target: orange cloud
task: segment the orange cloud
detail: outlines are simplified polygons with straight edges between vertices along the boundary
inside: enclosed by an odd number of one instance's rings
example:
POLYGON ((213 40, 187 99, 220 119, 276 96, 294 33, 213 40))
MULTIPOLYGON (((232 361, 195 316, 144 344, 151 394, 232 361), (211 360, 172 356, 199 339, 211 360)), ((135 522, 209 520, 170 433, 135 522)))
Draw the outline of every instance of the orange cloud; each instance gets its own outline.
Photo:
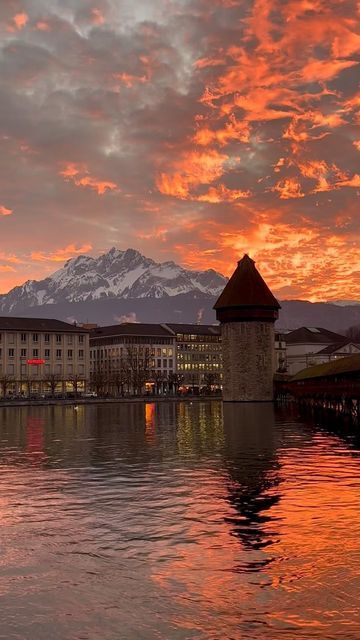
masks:
POLYGON ((13 254, 7 254, 3 252, 0 252, 0 260, 11 263, 16 264, 24 264, 24 261, 19 258, 13 254))
POLYGON ((233 202, 237 200, 250 197, 251 193, 250 191, 232 190, 228 189, 225 185, 221 184, 217 187, 211 187, 206 194, 200 195, 195 199, 202 202, 216 203, 227 202, 233 202))
POLYGON ((157 180, 157 187, 162 194, 174 196, 183 199, 191 198, 190 190, 199 186, 211 183, 222 176, 225 170, 224 163, 228 160, 228 156, 210 148, 207 152, 192 151, 189 153, 184 153, 181 159, 173 163, 173 172, 169 174, 161 173, 157 180))
POLYGON ((141 76, 137 76, 129 74, 125 72, 121 72, 123 73, 116 73, 112 75, 114 79, 119 81, 123 84, 128 88, 132 88, 134 85, 138 84, 142 84, 148 81, 148 77, 145 75, 141 76))
POLYGON ((345 186, 351 187, 360 188, 360 174, 355 174, 350 178, 346 178, 341 180, 337 182, 337 186, 340 187, 347 187, 345 186))
POLYGON ((0 272, 15 272, 16 270, 12 267, 8 265, 0 265, 0 272))
POLYGON ((286 178, 276 183, 276 185, 270 189, 272 191, 280 193, 280 199, 301 198, 305 196, 301 189, 300 185, 296 178, 286 178))
POLYGON ((22 30, 26 25, 29 19, 29 17, 25 12, 21 12, 21 13, 16 14, 13 19, 13 22, 18 30, 22 30))
POLYGON ((36 23, 36 28, 41 31, 50 31, 51 29, 49 23, 43 20, 41 20, 36 23))
POLYGON ((11 209, 9 209, 2 205, 0 205, 0 216, 7 216, 12 214, 13 212, 13 210, 11 209))
POLYGON ((105 20, 105 16, 103 14, 100 9, 96 8, 92 8, 91 11, 92 20, 93 24, 100 25, 104 24, 105 20))
POLYGON ((108 191, 118 191, 119 189, 118 185, 114 182, 105 180, 100 180, 90 175, 86 165, 78 165, 74 163, 70 163, 65 166, 65 168, 59 173, 64 177, 66 181, 72 181, 76 186, 83 187, 88 187, 96 191, 99 195, 103 195, 108 191))
POLYGON ((301 75, 305 82, 333 80, 342 70, 349 68, 358 64, 357 61, 336 60, 332 59, 328 60, 320 60, 314 59, 305 64, 301 71, 301 75))
POLYGON ((43 252, 35 252, 31 253, 31 259, 35 261, 44 262, 58 262, 62 263, 78 255, 84 254, 88 252, 92 249, 92 244, 86 244, 78 248, 74 244, 70 244, 64 248, 57 249, 55 252, 46 254, 43 252))
POLYGON ((228 122, 224 128, 211 130, 209 127, 199 128, 196 132, 193 138, 193 141, 200 146, 207 146, 216 141, 221 147, 233 141, 248 142, 250 138, 250 127, 249 122, 237 120, 232 113, 228 122))
POLYGON ((277 211, 262 212, 256 216, 249 208, 249 224, 242 229, 231 225, 226 227, 220 222, 208 222, 200 221, 193 224, 191 233, 194 239, 194 244, 176 245, 175 249, 183 263, 194 269, 207 269, 209 265, 223 273, 231 275, 237 260, 247 251, 257 262, 262 273, 273 290, 282 298, 300 298, 312 300, 358 299, 360 287, 360 271, 353 266, 360 264, 360 237, 343 226, 337 233, 307 220, 302 224, 294 225, 281 220, 277 211))

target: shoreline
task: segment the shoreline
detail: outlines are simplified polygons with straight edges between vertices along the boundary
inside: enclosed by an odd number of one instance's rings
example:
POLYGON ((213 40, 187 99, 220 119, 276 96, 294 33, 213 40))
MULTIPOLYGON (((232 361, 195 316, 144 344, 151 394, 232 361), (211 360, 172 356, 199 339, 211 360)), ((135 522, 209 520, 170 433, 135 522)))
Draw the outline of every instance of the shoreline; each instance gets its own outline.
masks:
POLYGON ((143 396, 139 397, 102 398, 84 398, 58 399, 54 398, 50 399, 28 400, 0 401, 0 409, 4 408, 34 406, 72 406, 89 405, 106 404, 133 403, 176 402, 181 402, 222 401, 221 396, 157 396, 153 397, 149 396, 143 396))

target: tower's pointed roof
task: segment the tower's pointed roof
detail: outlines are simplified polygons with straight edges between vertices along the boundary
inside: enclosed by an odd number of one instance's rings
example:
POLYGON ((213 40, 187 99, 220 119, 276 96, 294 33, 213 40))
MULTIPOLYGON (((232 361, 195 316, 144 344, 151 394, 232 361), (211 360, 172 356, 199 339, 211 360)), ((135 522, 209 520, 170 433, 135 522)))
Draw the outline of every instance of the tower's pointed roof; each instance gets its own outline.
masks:
POLYGON ((259 309, 263 308, 276 310, 280 308, 280 305, 272 293, 255 266, 255 262, 246 254, 238 263, 237 267, 214 306, 214 310, 219 310, 250 307, 259 309))

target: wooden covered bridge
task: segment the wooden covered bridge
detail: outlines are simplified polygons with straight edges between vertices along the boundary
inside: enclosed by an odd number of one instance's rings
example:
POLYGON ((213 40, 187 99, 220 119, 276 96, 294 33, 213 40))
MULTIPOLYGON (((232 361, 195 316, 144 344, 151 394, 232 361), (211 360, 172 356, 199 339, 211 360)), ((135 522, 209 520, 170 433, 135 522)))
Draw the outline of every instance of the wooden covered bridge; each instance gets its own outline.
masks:
POLYGON ((327 363, 304 369, 288 380, 275 380, 276 399, 291 398, 305 406, 327 410, 341 416, 348 417, 356 423, 360 423, 360 354, 337 359, 327 363))

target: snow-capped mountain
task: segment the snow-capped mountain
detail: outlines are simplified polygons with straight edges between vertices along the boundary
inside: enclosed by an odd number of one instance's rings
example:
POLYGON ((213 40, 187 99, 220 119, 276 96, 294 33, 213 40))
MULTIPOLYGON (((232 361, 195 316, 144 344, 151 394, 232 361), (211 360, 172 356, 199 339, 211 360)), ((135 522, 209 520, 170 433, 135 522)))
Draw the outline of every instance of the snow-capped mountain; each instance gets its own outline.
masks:
POLYGON ((41 281, 30 280, 12 290, 8 293, 0 296, 0 313, 13 313, 26 308, 68 302, 72 303, 115 298, 121 299, 173 297, 182 294, 190 294, 211 297, 219 295, 228 279, 211 269, 204 271, 196 271, 188 270, 172 262, 157 263, 133 249, 122 251, 112 248, 109 252, 97 258, 81 255, 66 262, 63 268, 41 281))

